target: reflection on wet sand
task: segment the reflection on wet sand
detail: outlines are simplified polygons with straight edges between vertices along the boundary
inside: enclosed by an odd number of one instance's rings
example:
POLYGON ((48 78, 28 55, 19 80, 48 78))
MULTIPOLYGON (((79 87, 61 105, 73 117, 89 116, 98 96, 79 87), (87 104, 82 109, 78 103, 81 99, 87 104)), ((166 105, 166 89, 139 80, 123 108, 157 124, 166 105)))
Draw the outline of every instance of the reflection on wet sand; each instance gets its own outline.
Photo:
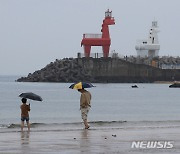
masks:
POLYGON ((22 145, 26 144, 30 144, 29 143, 30 132, 29 131, 25 132, 23 132, 25 131, 21 132, 21 143, 22 145))
POLYGON ((90 144, 91 142, 91 135, 89 130, 85 129, 84 130, 83 129, 81 133, 80 146, 80 150, 82 153, 86 153, 84 152, 88 153, 92 153, 92 148, 91 150, 92 147, 88 145, 92 145, 90 144))

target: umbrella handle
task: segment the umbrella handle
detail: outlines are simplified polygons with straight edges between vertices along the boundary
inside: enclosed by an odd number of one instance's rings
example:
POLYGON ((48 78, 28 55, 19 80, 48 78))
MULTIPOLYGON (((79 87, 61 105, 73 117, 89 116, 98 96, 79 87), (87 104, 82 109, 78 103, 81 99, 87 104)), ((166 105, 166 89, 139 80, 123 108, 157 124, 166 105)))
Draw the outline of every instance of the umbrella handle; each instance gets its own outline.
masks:
POLYGON ((30 101, 32 100, 29 100, 29 107, 30 105, 30 101))

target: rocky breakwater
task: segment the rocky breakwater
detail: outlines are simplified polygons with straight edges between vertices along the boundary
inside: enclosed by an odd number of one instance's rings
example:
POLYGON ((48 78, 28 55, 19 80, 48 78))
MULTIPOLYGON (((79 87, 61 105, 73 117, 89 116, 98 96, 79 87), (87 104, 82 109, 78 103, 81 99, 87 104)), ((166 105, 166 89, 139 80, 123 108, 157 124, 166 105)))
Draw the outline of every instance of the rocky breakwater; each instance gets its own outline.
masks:
POLYGON ((180 81, 180 69, 163 69, 143 64, 138 64, 127 61, 122 59, 116 58, 66 58, 58 61, 52 62, 45 67, 31 74, 31 73, 26 77, 22 77, 16 81, 23 82, 73 82, 84 81, 88 82, 111 83, 137 83, 141 82, 145 83, 157 81, 175 81, 173 80, 180 81))
POLYGON ((40 70, 36 71, 33 73, 29 73, 27 77, 22 77, 16 80, 19 82, 70 82, 85 81, 89 81, 93 82, 94 80, 94 79, 91 75, 91 71, 88 69, 85 70, 78 62, 78 59, 69 58, 65 58, 61 60, 56 59, 55 62, 52 62, 45 67, 40 70))

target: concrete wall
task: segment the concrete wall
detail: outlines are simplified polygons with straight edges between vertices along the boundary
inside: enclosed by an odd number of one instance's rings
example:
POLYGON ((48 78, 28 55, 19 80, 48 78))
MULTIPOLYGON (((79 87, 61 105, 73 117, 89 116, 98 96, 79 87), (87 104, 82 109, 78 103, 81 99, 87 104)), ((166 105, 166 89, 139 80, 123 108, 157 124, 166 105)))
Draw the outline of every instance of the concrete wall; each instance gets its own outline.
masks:
POLYGON ((78 63, 86 70, 91 72, 91 74, 97 81, 102 82, 144 82, 163 81, 167 81, 180 80, 180 70, 164 70, 154 67, 142 64, 134 64, 121 59, 109 58, 97 58, 99 59, 91 58, 81 58, 77 59, 78 63))

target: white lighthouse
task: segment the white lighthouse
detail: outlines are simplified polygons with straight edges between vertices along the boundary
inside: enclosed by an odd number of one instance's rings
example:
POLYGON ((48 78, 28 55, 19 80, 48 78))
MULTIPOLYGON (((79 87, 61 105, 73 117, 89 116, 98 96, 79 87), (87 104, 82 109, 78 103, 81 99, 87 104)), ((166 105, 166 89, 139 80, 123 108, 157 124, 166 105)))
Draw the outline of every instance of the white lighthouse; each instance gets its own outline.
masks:
POLYGON ((137 52, 137 56, 144 57, 157 57, 160 49, 160 45, 158 40, 158 36, 157 33, 159 32, 157 24, 157 21, 153 21, 152 23, 152 27, 150 29, 148 39, 144 40, 138 40, 136 45, 135 48, 137 52))

